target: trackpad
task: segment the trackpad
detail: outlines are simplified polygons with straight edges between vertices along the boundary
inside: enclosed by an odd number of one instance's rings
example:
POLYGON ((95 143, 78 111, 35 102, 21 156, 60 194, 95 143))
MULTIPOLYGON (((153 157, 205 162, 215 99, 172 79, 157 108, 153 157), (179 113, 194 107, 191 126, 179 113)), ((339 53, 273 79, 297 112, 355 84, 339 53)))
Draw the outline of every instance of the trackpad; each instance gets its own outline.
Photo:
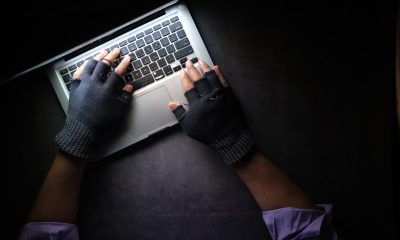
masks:
POLYGON ((145 94, 135 98, 133 101, 131 114, 130 118, 132 126, 129 132, 136 138, 140 137, 146 134, 157 131, 161 127, 165 126, 166 124, 176 120, 170 109, 167 106, 170 101, 172 101, 170 94, 165 86, 161 86, 145 94))

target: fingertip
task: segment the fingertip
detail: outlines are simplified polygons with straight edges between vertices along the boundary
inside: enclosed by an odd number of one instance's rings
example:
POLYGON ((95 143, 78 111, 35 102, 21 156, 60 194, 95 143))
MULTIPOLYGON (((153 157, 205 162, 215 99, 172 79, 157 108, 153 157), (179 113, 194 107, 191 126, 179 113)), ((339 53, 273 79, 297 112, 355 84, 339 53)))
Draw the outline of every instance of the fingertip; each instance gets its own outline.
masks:
POLYGON ((131 84, 128 84, 124 86, 123 90, 124 90, 130 93, 133 93, 134 88, 133 87, 131 84))
POLYGON ((168 107, 172 110, 176 109, 176 108, 178 105, 174 102, 169 102, 168 105, 168 107))

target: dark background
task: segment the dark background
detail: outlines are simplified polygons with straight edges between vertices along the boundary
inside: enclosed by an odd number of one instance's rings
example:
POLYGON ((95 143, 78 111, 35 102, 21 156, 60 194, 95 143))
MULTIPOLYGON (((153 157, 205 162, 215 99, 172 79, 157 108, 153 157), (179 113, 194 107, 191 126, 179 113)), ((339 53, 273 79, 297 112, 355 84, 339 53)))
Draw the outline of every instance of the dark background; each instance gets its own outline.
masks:
MULTIPOLYGON (((395 230, 399 228, 398 185, 393 184, 398 178, 398 130, 396 126, 394 80, 395 34, 397 6, 389 2, 355 5, 339 1, 313 4, 283 2, 279 4, 268 3, 263 5, 215 1, 187 1, 188 6, 213 60, 220 65, 241 103, 250 129, 254 135, 260 150, 297 182, 316 202, 334 203, 333 222, 338 233, 345 239, 396 239, 395 230)), ((79 221, 81 239, 264 239, 265 233, 257 206, 246 188, 233 171, 225 168, 208 148, 188 138, 177 127, 124 151, 106 162, 89 167, 83 183, 79 221)), ((55 153, 54 136, 63 125, 64 114, 51 86, 41 68, 0 88, 1 124, 1 193, 2 197, 0 239, 15 239, 20 227, 25 223, 35 196, 47 172, 55 153)), ((59 53, 157 6, 164 1, 146 1, 139 4, 125 2, 96 5, 89 1, 84 3, 67 3, 48 5, 25 3, 23 9, 15 3, 2 10, 18 13, 13 17, 1 16, 3 36, 2 79, 24 68, 59 53)))

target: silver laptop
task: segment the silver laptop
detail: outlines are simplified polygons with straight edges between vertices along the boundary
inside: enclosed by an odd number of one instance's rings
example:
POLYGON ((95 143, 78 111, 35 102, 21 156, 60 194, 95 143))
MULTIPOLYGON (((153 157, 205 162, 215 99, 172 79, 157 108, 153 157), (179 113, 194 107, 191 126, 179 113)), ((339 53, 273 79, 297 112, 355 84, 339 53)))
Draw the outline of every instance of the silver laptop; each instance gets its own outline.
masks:
MULTIPOLYGON (((186 6, 178 1, 173 1, 154 10, 76 47, 64 53, 61 59, 50 65, 47 72, 53 87, 64 110, 67 114, 69 94, 69 86, 74 72, 82 64, 85 59, 91 58, 104 49, 111 50, 119 46, 121 54, 120 59, 129 54, 133 60, 123 78, 127 83, 131 82, 135 89, 132 102, 132 108, 124 119, 108 129, 107 137, 100 143, 98 154, 94 160, 99 160, 178 123, 176 119, 167 106, 168 102, 172 101, 187 103, 180 80, 179 73, 181 69, 185 67, 186 60, 191 60, 196 65, 198 59, 203 59, 212 66, 212 61, 192 18, 186 6)), ((116 67, 119 62, 118 59, 112 67, 116 67)))

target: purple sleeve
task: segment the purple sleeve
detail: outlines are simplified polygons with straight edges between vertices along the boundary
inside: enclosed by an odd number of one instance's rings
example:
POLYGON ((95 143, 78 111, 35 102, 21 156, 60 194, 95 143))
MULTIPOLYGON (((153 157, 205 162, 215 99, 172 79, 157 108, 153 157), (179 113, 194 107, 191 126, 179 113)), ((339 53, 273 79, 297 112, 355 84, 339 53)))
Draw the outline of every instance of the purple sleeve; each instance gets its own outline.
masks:
MULTIPOLYGON (((290 239, 299 239, 318 238, 321 234, 322 225, 329 224, 330 226, 330 221, 332 210, 332 205, 326 204, 316 205, 322 210, 308 209, 301 209, 288 207, 267 211, 263 211, 263 218, 266 225, 273 240, 290 239)), ((331 225, 328 229, 327 236, 323 239, 329 239, 336 240, 337 236, 331 225)))
POLYGON ((79 240, 78 230, 76 225, 67 223, 53 222, 32 222, 25 225, 21 230, 18 240, 79 240))

